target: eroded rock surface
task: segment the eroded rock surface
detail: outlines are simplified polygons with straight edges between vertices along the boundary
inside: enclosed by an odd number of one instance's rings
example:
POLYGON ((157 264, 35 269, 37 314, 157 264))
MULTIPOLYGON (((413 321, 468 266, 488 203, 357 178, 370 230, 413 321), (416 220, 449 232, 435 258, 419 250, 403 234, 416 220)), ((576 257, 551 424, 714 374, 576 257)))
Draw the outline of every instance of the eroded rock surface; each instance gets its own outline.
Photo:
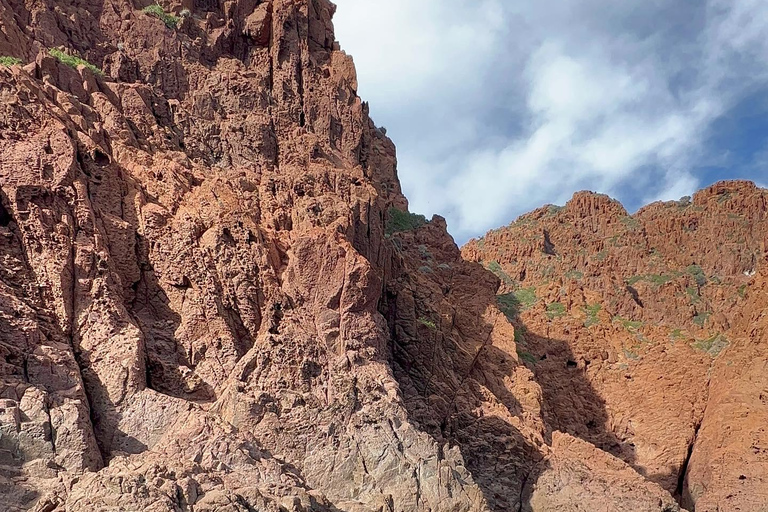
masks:
POLYGON ((760 373, 767 361, 759 325, 767 303, 760 301, 768 228, 768 192, 749 182, 721 182, 680 201, 651 204, 630 217, 621 205, 607 196, 585 192, 576 194, 564 207, 546 206, 467 244, 462 250, 466 259, 481 262, 503 281, 497 301, 516 326, 518 349, 543 390, 542 415, 548 426, 587 441, 620 458, 677 497, 687 508, 699 510, 761 510, 765 503, 764 469, 754 457, 768 447, 762 436, 763 408, 757 405, 764 387, 760 373), (760 476, 749 481, 726 473, 747 465, 760 476), (744 423, 736 418, 750 416, 744 423))
MULTIPOLYGON (((583 376, 560 381, 563 372, 540 373, 516 341, 522 331, 497 304, 498 277, 463 257, 438 216, 429 221, 409 213, 397 177, 395 147, 374 124, 358 95, 354 65, 335 40, 331 19, 336 7, 326 0, 167 0, 145 13, 150 1, 105 0, 65 1, 0 0, 0 54, 21 58, 24 64, 0 70, 0 511, 394 511, 579 510, 577 501, 557 498, 563 490, 587 503, 613 503, 607 510, 677 510, 664 478, 625 457, 623 441, 610 436, 601 388, 583 376), (600 424, 592 438, 573 432, 556 386, 576 386, 579 403, 600 424), (50 53, 51 48, 82 57, 95 66, 68 65, 50 53)), ((681 343, 671 357, 689 357, 692 363, 667 372, 670 388, 689 380, 703 388, 660 419, 688 442, 705 414, 705 375, 712 358, 681 343)), ((638 453, 676 474, 690 444, 660 445, 655 460, 638 441, 638 453)), ((646 416, 626 409, 622 426, 646 416)), ((571 359, 565 342, 550 360, 571 359)), ((658 365, 642 370, 655 377, 658 365)))

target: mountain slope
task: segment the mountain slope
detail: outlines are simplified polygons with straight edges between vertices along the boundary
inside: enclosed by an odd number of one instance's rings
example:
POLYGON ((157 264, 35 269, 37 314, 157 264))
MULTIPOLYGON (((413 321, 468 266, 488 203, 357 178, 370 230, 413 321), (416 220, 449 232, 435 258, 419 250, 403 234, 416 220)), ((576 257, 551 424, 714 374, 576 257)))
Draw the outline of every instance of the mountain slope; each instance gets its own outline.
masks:
POLYGON ((367 105, 358 98, 354 65, 335 40, 331 19, 336 6, 325 0, 44 1, 0 0, 0 54, 22 61, 0 71, 0 510, 245 511, 396 511, 577 510, 583 502, 617 510, 679 511, 670 493, 606 451, 574 437, 551 409, 549 381, 522 363, 514 325, 497 306, 498 277, 463 258, 438 216, 429 221, 409 213, 398 182, 395 147, 368 117, 367 105))
MULTIPOLYGON (((748 182, 721 182, 678 202, 651 204, 630 217, 620 204, 600 194, 578 193, 563 208, 548 206, 526 215, 509 225, 468 243, 461 251, 468 260, 481 262, 503 281, 498 301, 516 325, 520 348, 543 390, 543 416, 550 428, 570 433, 616 455, 681 499, 691 510, 702 494, 726 495, 745 484, 738 480, 716 481, 696 463, 712 455, 701 436, 726 436, 720 440, 728 446, 730 429, 736 426, 727 414, 712 418, 712 407, 737 390, 749 394, 759 389, 759 382, 733 384, 743 367, 735 363, 756 349, 754 364, 766 361, 759 353, 759 338, 741 318, 746 314, 762 314, 760 307, 747 301, 752 290, 761 287, 755 275, 764 264, 768 226, 768 192, 748 182), (744 338, 754 338, 750 350, 744 347, 744 338), (722 364, 737 374, 726 378, 722 364)), ((741 458, 717 463, 739 472, 741 458)), ((747 452, 734 440, 734 452, 747 452)), ((760 510, 747 507, 718 510, 760 510)), ((762 449, 763 441, 757 440, 754 449, 762 449)))

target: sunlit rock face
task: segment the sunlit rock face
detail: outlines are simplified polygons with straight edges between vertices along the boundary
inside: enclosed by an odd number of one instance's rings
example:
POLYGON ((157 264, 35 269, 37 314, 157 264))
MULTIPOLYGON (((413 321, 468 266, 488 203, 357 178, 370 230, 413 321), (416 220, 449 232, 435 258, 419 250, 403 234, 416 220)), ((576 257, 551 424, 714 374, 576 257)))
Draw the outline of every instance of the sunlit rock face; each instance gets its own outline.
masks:
POLYGON ((468 260, 480 262, 500 277, 499 304, 516 326, 518 345, 543 392, 542 414, 550 428, 569 433, 619 457, 651 481, 658 483, 691 510, 759 510, 766 501, 764 407, 758 406, 766 387, 760 374, 766 363, 765 336, 760 326, 767 304, 762 295, 768 235, 768 191, 746 181, 720 182, 680 201, 650 204, 631 217, 619 203, 603 195, 579 192, 564 207, 546 206, 469 243, 461 251, 468 260))
MULTIPOLYGON (((0 0, 0 55, 18 58, 20 64, 0 65, 0 511, 578 511, 583 504, 599 504, 607 510, 680 510, 673 494, 685 503, 716 502, 734 464, 724 464, 720 415, 710 420, 709 402, 727 407, 735 390, 713 393, 716 380, 754 382, 742 369, 727 365, 724 356, 740 345, 727 328, 743 333, 758 309, 759 293, 742 252, 695 262, 723 282, 698 286, 699 299, 711 308, 700 329, 722 329, 730 344, 708 374, 719 339, 703 352, 690 341, 702 332, 691 327, 668 349, 646 354, 631 364, 616 349, 632 332, 619 339, 606 305, 584 329, 565 320, 567 314, 594 302, 601 289, 566 288, 572 299, 551 311, 542 287, 554 293, 562 268, 556 267, 549 284, 536 284, 534 303, 520 317, 498 298, 518 288, 514 280, 500 279, 476 261, 487 261, 471 244, 461 252, 446 231, 445 220, 409 214, 400 189, 394 145, 368 118, 351 58, 340 50, 331 22, 335 6, 326 0, 244 0, 163 2, 0 0)), ((584 196, 573 228, 583 239, 599 238, 613 215, 621 215, 618 205, 584 196)), ((531 280, 542 258, 558 257, 561 242, 554 228, 535 249, 508 243, 510 253, 524 255, 531 280)), ((709 242, 743 234, 743 243, 752 248, 760 230, 747 233, 721 221, 719 233, 703 222, 709 242)), ((667 226, 660 250, 675 245, 677 218, 659 208, 654 225, 667 226)), ((634 298, 617 293, 615 314, 635 322, 634 298)), ((664 330, 664 307, 650 307, 641 319, 664 330)), ((590 284, 612 279, 609 267, 582 270, 590 284)), ((749 215, 765 215, 764 196, 753 190, 749 215)), ((741 481, 758 497, 758 466, 741 481)), ((712 200, 706 194, 692 202, 703 220, 712 200)), ((586 245, 585 263, 598 246, 586 245)), ((512 262, 497 258, 507 273, 512 262)), ((649 300, 637 284, 638 300, 649 300)))

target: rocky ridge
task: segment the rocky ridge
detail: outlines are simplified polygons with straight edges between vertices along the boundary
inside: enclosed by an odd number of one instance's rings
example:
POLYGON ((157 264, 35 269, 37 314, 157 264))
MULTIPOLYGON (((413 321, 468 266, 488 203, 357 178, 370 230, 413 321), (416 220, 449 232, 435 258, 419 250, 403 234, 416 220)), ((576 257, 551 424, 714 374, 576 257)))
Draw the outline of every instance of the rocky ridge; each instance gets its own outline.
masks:
MULTIPOLYGON (((0 0, 0 55, 20 60, 0 70, 0 511, 395 511, 578 510, 582 503, 608 510, 679 511, 670 492, 642 475, 642 466, 609 454, 601 438, 586 438, 551 411, 557 400, 514 339, 521 334, 497 303, 498 278, 461 254, 438 216, 429 221, 409 213, 398 182, 395 147, 374 124, 358 95, 354 65, 335 40, 331 19, 336 7, 326 0, 41 1, 0 0)), ((689 467, 708 483, 725 474, 708 472, 712 453, 695 445, 689 467)))
POLYGON ((764 467, 759 456, 765 446, 762 412, 751 395, 765 393, 756 368, 765 363, 759 326, 766 305, 753 297, 762 289, 768 234, 768 192, 750 182, 720 182, 678 202, 654 203, 630 216, 619 203, 601 194, 579 192, 564 207, 546 206, 469 243, 461 250, 467 259, 481 262, 502 280, 498 303, 516 326, 518 349, 543 390, 543 414, 549 426, 590 442, 620 458, 671 493, 691 510, 759 510, 765 500, 764 467))

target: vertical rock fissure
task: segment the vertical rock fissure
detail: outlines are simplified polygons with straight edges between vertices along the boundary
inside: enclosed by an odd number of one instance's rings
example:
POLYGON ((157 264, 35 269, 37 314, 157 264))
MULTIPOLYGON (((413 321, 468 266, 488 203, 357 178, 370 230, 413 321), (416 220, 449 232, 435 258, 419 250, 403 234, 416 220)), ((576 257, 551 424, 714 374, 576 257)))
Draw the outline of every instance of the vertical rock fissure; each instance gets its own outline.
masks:
MULTIPOLYGON (((695 425, 693 435, 687 449, 687 453, 679 472, 677 486, 673 497, 684 507, 683 495, 686 485, 686 480, 690 463, 699 433, 704 420, 706 416, 706 411, 708 406, 709 400, 711 381, 711 373, 714 366, 714 360, 710 366, 706 388, 707 392, 704 410, 695 425)), ((690 512, 694 512, 693 504, 690 512)))

